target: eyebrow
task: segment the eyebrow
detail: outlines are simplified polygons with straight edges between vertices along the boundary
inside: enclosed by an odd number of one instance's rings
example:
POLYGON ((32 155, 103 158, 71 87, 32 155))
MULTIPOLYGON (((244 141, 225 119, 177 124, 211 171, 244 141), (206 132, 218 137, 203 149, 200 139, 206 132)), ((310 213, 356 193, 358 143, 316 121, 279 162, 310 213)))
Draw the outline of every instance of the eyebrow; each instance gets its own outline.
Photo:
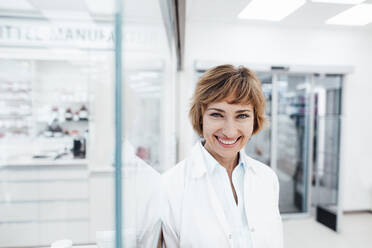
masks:
MULTIPOLYGON (((221 109, 215 108, 208 108, 207 111, 213 110, 216 111, 223 113, 225 113, 225 111, 221 109)), ((242 109, 244 110, 239 110, 235 112, 237 113, 252 112, 252 110, 248 109, 247 109, 242 109)))

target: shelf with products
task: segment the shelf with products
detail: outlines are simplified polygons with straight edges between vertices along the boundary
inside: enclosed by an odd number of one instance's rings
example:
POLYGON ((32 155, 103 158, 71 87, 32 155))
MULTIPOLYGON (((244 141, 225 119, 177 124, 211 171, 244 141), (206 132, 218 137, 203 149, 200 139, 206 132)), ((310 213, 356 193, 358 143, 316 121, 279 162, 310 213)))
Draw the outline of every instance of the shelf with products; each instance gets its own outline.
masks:
POLYGON ((75 130, 79 133, 85 133, 89 128, 89 114, 88 109, 85 104, 80 104, 73 107, 70 105, 66 105, 63 107, 59 106, 45 107, 40 109, 35 115, 35 128, 37 136, 54 137, 66 136, 70 136, 72 131, 75 130))
POLYGON ((32 124, 30 120, 32 113, 31 86, 32 82, 31 63, 26 61, 10 60, 0 60, 0 66, 2 67, 2 71, 0 74, 0 138, 8 136, 29 136, 32 124))
POLYGON ((16 157, 23 153, 25 157, 32 158, 35 154, 43 156, 45 152, 51 149, 58 154, 62 154, 64 158, 71 156, 75 158, 85 158, 87 143, 89 139, 89 130, 92 125, 92 119, 91 107, 94 102, 95 88, 91 76, 83 72, 81 67, 74 64, 67 60, 12 60, 0 59, 0 67, 5 69, 0 72, 0 160, 16 157), (33 147, 39 147, 39 151, 34 151, 33 147))
POLYGON ((35 64, 35 73, 32 96, 33 104, 33 135, 36 140, 43 140, 47 143, 52 143, 62 139, 66 140, 69 149, 60 149, 60 153, 62 157, 71 156, 75 158, 85 158, 91 118, 90 113, 90 107, 91 97, 87 78, 78 68, 65 61, 52 61, 47 63, 44 61, 37 61, 35 64))
POLYGON ((50 138, 62 135, 71 135, 72 130, 76 130, 82 135, 89 129, 90 115, 89 111, 91 99, 89 77, 82 72, 80 67, 68 61, 36 61, 34 70, 35 74, 33 82, 33 91, 32 96, 33 102, 34 128, 34 136, 40 136, 45 135, 50 138))

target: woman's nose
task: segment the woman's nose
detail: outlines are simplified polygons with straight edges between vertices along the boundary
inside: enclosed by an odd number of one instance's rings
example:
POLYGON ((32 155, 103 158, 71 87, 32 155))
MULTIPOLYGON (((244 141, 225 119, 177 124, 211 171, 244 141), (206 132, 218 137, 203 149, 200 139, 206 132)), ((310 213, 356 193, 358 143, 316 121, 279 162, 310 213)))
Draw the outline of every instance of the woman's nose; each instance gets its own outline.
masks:
POLYGON ((234 121, 227 120, 224 124, 223 131, 224 136, 228 138, 236 138, 238 131, 236 124, 234 121))

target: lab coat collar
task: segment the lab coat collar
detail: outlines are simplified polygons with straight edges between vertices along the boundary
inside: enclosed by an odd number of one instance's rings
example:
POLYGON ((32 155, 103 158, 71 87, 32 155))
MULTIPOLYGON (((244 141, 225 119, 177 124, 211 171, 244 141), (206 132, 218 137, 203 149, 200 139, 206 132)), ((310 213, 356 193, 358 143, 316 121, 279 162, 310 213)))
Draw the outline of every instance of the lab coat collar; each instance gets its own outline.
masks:
POLYGON ((191 163, 191 177, 194 178, 198 178, 203 176, 207 171, 205 164, 200 162, 201 161, 203 161, 203 155, 201 147, 201 143, 200 141, 195 144, 192 150, 189 158, 191 163))
MULTIPOLYGON (((221 164, 209 153, 203 145, 204 144, 200 143, 199 144, 201 148, 202 152, 206 167, 206 169, 209 174, 213 174, 216 169, 221 169, 223 168, 221 164)), ((239 154, 239 159, 237 167, 238 166, 242 166, 245 172, 246 169, 246 166, 244 161, 242 160, 242 156, 240 151, 239 154)))
MULTIPOLYGON (((205 163, 201 163, 201 161, 204 161, 203 153, 203 149, 204 149, 200 141, 198 141, 194 146, 192 150, 190 158, 191 166, 191 176, 194 178, 198 178, 203 176, 207 171, 207 166, 205 163)), ((241 161, 244 165, 246 172, 249 170, 255 173, 256 173, 255 162, 253 159, 246 155, 243 149, 238 153, 240 153, 239 164, 241 161)))
POLYGON ((250 157, 245 153, 244 149, 243 148, 240 152, 241 158, 243 162, 244 160, 244 163, 246 171, 249 170, 254 173, 257 173, 256 162, 255 160, 250 157))

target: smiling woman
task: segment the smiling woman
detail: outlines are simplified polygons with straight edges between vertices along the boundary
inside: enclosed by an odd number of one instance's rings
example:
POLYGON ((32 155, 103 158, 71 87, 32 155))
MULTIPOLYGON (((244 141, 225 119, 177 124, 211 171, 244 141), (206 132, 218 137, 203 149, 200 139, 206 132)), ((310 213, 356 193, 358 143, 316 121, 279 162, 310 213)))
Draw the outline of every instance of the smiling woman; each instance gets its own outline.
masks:
POLYGON ((163 220, 163 234, 166 247, 239 247, 262 248, 283 248, 282 235, 282 223, 278 208, 279 186, 277 176, 269 167, 247 156, 243 150, 251 136, 259 132, 265 121, 264 113, 265 99, 261 88, 261 84, 255 74, 247 68, 241 67, 236 68, 231 65, 221 65, 208 70, 200 79, 195 90, 189 115, 194 129, 203 140, 195 145, 189 157, 182 161, 163 175, 166 204, 163 220))
POLYGON ((252 104, 254 108, 254 116, 255 118, 253 134, 254 134, 260 131, 265 121, 264 113, 265 105, 265 98, 262 92, 261 84, 254 72, 245 67, 234 68, 232 65, 222 65, 213 68, 205 72, 200 79, 195 90, 189 115, 194 129, 201 137, 202 135, 202 122, 201 118, 209 104, 222 101, 223 100, 227 100, 229 104, 252 104))
POLYGON ((253 108, 251 104, 247 105, 237 105, 230 104, 226 101, 223 102, 211 103, 203 115, 203 124, 204 122, 203 136, 205 140, 204 148, 222 165, 230 172, 234 168, 237 163, 238 156, 236 156, 238 153, 244 146, 252 135, 254 123, 253 108))

